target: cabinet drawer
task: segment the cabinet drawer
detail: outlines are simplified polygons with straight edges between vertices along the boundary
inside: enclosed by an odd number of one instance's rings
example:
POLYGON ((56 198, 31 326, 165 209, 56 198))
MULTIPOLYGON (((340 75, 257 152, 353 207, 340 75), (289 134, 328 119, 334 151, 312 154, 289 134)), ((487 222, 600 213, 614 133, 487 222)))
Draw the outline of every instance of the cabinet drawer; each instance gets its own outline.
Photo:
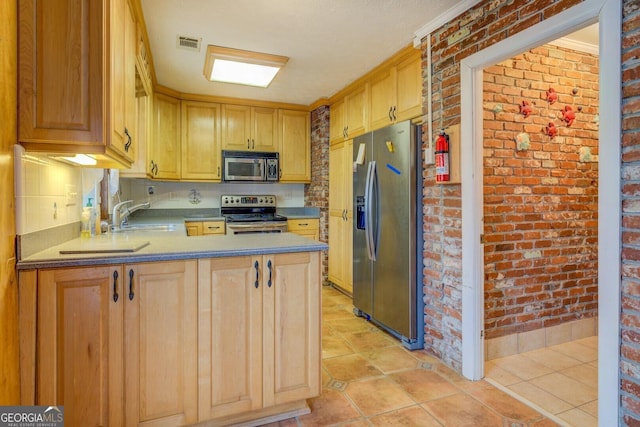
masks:
POLYGON ((225 221, 204 221, 202 224, 202 235, 217 234, 225 234, 225 221))
POLYGON ((294 233, 317 240, 319 240, 319 219, 308 218, 304 219, 292 219, 288 220, 287 227, 288 225, 288 231, 294 233))
POLYGON ((304 219, 289 219, 287 225, 289 231, 308 230, 314 230, 318 229, 319 225, 319 219, 306 218, 304 219))

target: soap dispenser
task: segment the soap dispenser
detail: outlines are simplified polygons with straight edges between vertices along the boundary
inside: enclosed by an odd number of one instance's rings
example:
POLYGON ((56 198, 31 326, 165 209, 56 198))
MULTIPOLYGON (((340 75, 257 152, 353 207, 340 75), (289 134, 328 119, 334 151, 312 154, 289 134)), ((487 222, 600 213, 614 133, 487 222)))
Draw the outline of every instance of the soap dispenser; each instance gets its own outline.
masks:
POLYGON ((91 203, 91 199, 89 199, 88 203, 83 209, 81 216, 81 237, 85 238, 91 236, 91 219, 92 213, 91 215, 92 208, 91 203))
POLYGON ((89 198, 87 204, 83 209, 81 216, 81 237, 92 237, 96 235, 96 212, 92 204, 92 198, 89 198))

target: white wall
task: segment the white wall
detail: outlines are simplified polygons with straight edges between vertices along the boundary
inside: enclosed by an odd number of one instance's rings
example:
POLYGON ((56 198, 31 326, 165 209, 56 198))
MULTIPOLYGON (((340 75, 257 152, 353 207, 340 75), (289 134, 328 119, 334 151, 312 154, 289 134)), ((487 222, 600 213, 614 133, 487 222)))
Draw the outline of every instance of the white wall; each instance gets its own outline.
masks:
POLYGON ((121 178, 120 182, 121 200, 132 200, 136 203, 146 202, 148 199, 151 203, 151 209, 220 208, 220 196, 224 194, 245 194, 249 195, 262 194, 268 194, 277 196, 277 207, 304 207, 304 184, 254 184, 238 183, 234 184, 226 183, 195 183, 155 181, 145 179, 121 178), (194 203, 192 189, 196 191, 200 203, 194 203), (149 197, 147 193, 148 187, 154 187, 154 194, 149 197))

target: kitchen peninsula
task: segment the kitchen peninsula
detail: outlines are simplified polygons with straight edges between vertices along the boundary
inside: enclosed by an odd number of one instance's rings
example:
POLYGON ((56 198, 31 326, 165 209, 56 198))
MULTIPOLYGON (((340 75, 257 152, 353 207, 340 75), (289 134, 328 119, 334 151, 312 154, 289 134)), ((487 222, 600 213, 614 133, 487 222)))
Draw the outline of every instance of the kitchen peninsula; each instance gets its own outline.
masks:
POLYGON ((19 261, 22 404, 63 405, 68 425, 202 425, 211 426, 247 422, 255 425, 303 414, 310 410, 305 400, 320 394, 320 315, 321 253, 328 245, 291 233, 187 237, 183 226, 173 231, 140 231, 74 239, 29 256, 19 261))

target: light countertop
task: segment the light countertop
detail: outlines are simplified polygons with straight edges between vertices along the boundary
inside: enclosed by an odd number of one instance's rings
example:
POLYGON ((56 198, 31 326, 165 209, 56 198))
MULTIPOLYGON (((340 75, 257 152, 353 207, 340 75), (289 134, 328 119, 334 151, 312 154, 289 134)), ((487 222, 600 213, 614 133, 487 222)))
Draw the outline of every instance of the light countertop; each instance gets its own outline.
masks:
POLYGON ((17 264, 17 269, 48 268, 161 261, 170 260, 269 254, 279 253, 319 251, 328 249, 327 244, 292 233, 282 233, 226 235, 187 236, 183 226, 175 231, 141 231, 103 234, 90 238, 77 238, 39 252, 20 260, 17 264), (90 250, 100 251, 96 253, 59 253, 62 252, 85 252, 90 250))

